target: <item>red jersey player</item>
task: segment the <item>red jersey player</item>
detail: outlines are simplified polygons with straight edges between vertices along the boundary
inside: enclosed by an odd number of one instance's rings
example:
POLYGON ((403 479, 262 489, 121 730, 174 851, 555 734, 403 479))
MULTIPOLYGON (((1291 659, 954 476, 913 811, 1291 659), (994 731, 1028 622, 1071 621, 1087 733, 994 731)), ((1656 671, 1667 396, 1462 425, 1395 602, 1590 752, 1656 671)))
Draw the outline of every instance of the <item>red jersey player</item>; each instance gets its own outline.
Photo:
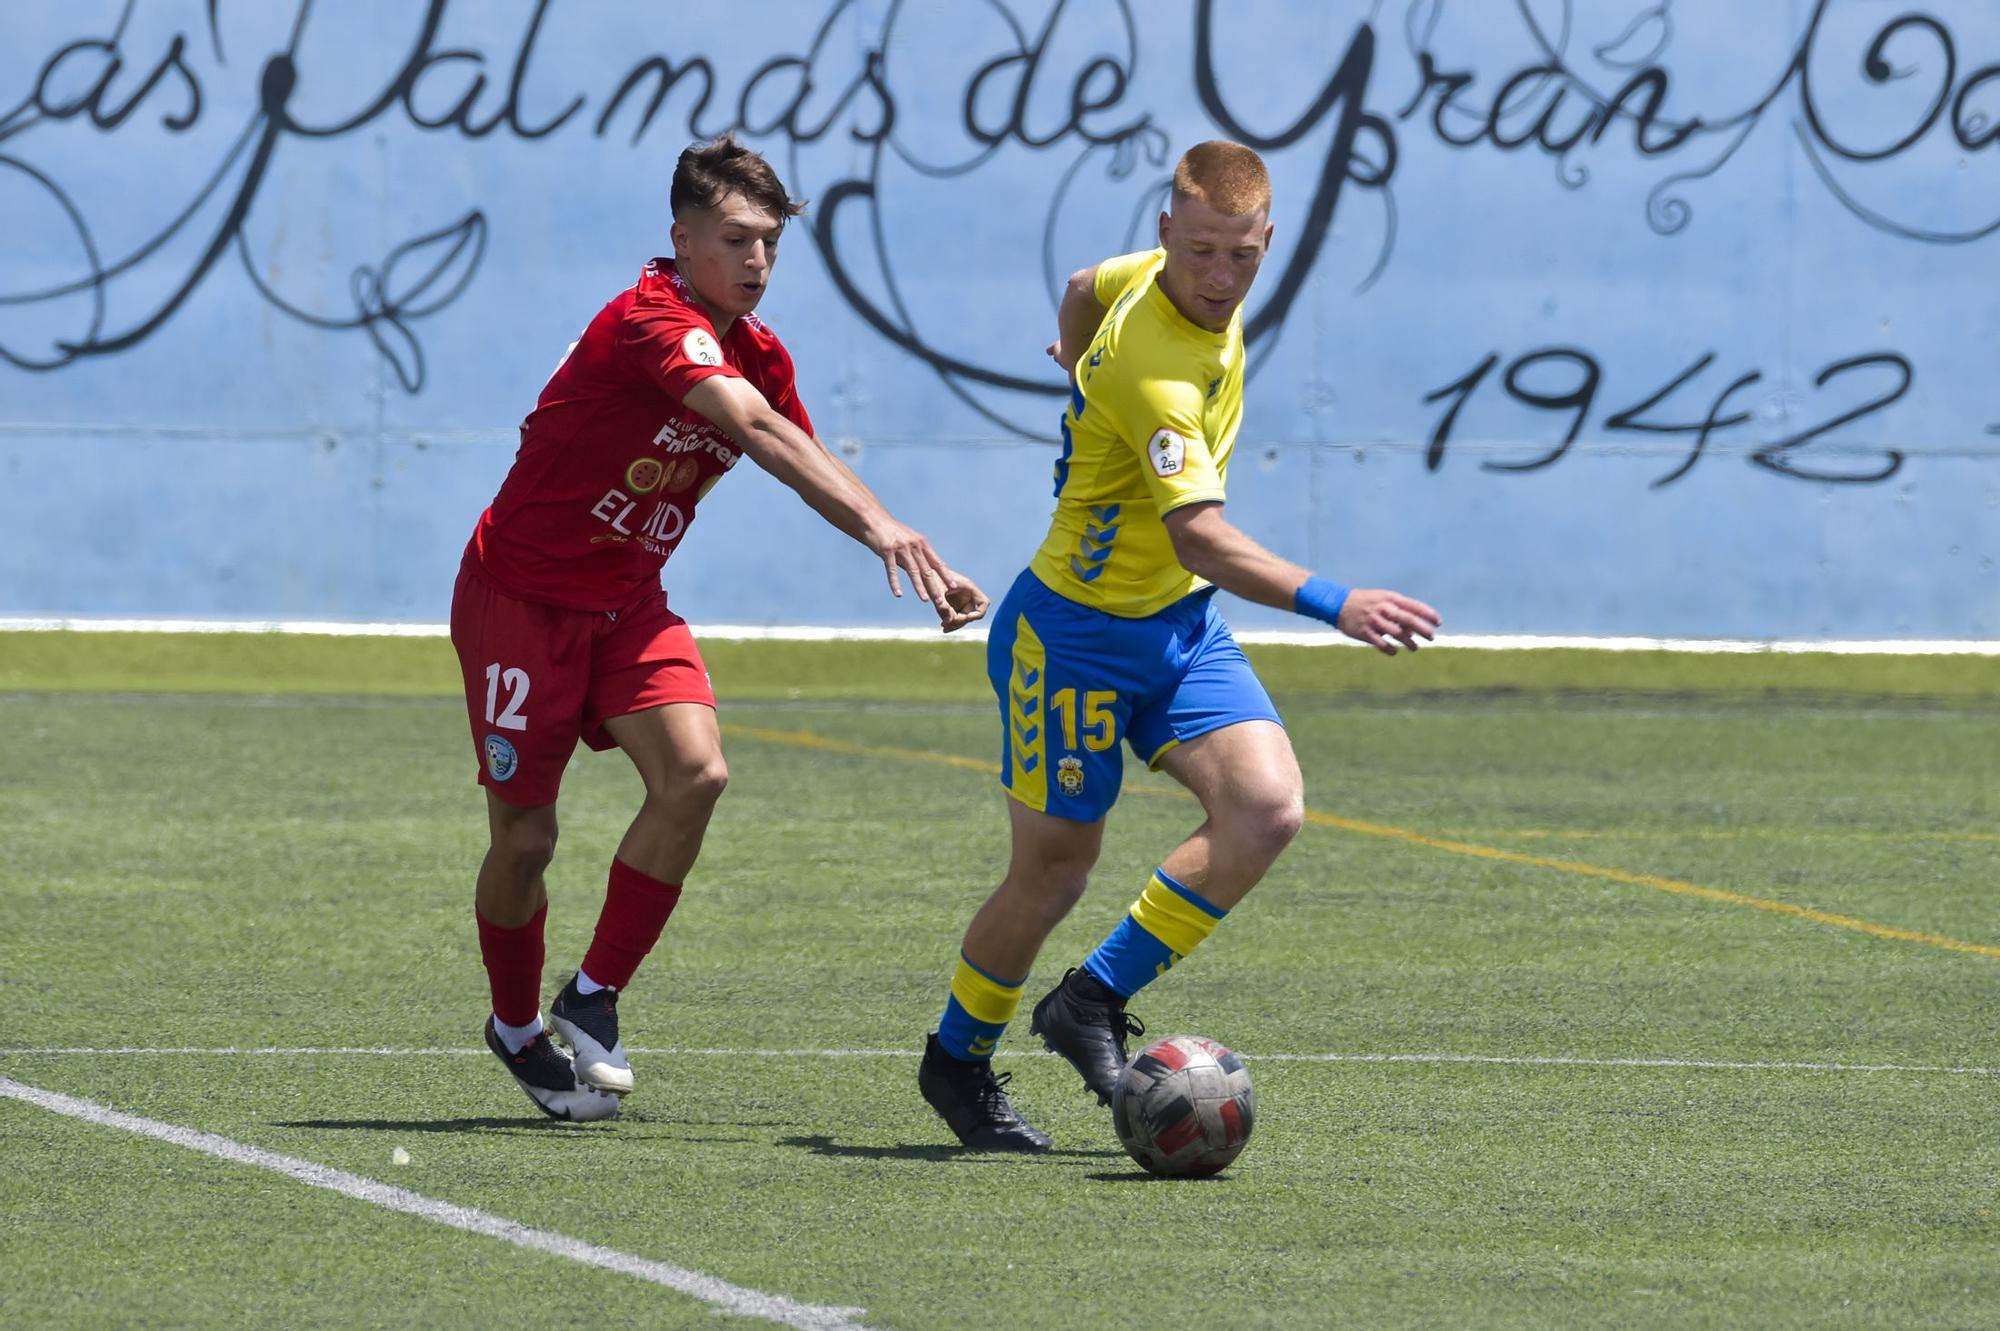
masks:
POLYGON ((576 1121, 610 1117, 634 1082, 617 1027, 616 998, 657 939, 680 894, 727 776, 709 679, 687 624, 669 610, 658 574, 693 520, 699 499, 745 454, 798 493, 820 516, 882 557, 893 594, 905 575, 949 632, 984 615, 988 600, 975 585, 946 566, 922 535, 895 520, 857 477, 814 439, 785 348, 752 312, 765 292, 784 222, 800 211, 766 161, 727 135, 681 154, 671 187, 673 260, 656 259, 596 316, 549 381, 521 429, 521 448, 495 500, 476 523, 454 591, 450 633, 459 656, 492 837, 475 889, 478 934, 493 1001, 485 1041, 544 1113, 576 1121), (594 749, 623 748, 644 780, 644 803, 617 850, 593 940, 577 972, 550 1007, 549 1019, 575 1056, 551 1042, 540 1013, 546 868, 555 852, 559 780, 579 738, 594 749))

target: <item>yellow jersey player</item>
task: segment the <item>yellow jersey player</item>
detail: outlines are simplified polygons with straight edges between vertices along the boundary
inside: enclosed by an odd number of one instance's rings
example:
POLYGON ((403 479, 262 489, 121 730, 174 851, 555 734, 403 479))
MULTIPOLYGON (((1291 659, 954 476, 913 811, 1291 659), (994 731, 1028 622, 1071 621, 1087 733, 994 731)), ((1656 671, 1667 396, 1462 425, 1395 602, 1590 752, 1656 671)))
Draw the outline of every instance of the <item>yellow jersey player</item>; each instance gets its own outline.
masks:
POLYGON ((920 1065, 920 1091, 966 1146, 986 1150, 1046 1150, 1051 1141, 1014 1110, 989 1062, 1045 938, 1082 895, 1121 783, 1122 744, 1190 789, 1206 819, 1161 861, 1120 923, 1034 1007, 1030 1029, 1077 1068, 1088 1088, 1107 1104, 1140 1023, 1125 1011, 1126 1000, 1197 946, 1264 875, 1302 824, 1300 768, 1269 697, 1211 601, 1216 588, 1322 620, 1390 655, 1433 637, 1440 619, 1431 607, 1393 591, 1344 588, 1266 550, 1224 518, 1227 469, 1241 420, 1244 359, 1240 309, 1270 245, 1270 180, 1259 155, 1241 144, 1211 140, 1179 160, 1157 250, 1114 258, 1072 276, 1061 303, 1055 357, 1072 376, 1054 479, 1057 504, 1048 537, 995 614, 987 661, 1003 719, 1003 783, 1013 836, 1008 873, 968 926, 942 1018, 920 1065))

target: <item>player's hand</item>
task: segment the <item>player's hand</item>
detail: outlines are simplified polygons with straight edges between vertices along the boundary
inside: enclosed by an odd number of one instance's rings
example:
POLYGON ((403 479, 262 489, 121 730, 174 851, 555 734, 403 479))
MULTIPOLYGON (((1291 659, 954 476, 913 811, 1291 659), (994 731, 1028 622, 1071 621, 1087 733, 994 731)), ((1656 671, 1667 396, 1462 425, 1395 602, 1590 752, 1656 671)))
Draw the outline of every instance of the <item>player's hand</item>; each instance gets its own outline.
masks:
POLYGON ((898 573, 906 574, 920 599, 935 606, 947 606, 950 586, 947 576, 949 570, 921 534, 897 521, 885 517, 880 524, 870 529, 863 540, 883 560, 890 590, 899 599, 903 594, 898 573))
POLYGON ((946 569, 949 584, 945 599, 933 604, 938 613, 942 632, 949 633, 985 617, 989 604, 988 598, 975 583, 955 571, 946 569))
POLYGON ((1391 656, 1398 653, 1398 645, 1413 652, 1419 648, 1419 639, 1433 640, 1441 621, 1438 612, 1427 604, 1393 591, 1378 589, 1353 589, 1341 609, 1337 625, 1340 631, 1391 656))
POLYGON ((1074 377, 1075 357, 1065 357, 1060 339, 1048 344, 1045 349, 1046 354, 1064 370, 1065 374, 1074 377))

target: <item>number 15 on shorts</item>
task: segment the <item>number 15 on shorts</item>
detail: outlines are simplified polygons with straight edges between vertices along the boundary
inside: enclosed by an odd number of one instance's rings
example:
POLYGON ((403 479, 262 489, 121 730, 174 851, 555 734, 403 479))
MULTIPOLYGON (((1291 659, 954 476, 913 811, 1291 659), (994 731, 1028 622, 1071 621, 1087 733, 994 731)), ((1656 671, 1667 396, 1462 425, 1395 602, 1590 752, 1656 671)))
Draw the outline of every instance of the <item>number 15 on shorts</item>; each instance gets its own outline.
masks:
POLYGON ((1080 716, 1078 702, 1078 689, 1066 688, 1054 692, 1048 697, 1047 708, 1059 718, 1065 748, 1072 751, 1078 748, 1079 733, 1085 748, 1096 753, 1110 749, 1117 744, 1115 713, 1111 710, 1116 701, 1116 692, 1111 690, 1094 690, 1083 692, 1080 716))
POLYGON ((496 661, 485 668, 486 685, 485 718, 488 724, 507 730, 526 730, 528 722, 522 710, 530 692, 530 681, 527 672, 518 668, 504 668, 496 661), (496 713, 496 707, 500 707, 505 690, 504 707, 496 713))

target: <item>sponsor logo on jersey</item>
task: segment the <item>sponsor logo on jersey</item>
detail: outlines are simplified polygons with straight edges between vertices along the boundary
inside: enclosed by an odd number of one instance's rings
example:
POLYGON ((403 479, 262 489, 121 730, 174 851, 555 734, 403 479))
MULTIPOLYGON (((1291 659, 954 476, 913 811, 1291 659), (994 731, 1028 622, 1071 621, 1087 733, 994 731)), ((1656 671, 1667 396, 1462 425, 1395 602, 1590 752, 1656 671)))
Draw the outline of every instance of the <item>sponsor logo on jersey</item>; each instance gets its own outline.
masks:
POLYGON ((1147 451, 1149 460, 1157 475, 1164 478, 1179 474, 1185 466, 1186 441, 1184 437, 1170 429, 1163 427, 1154 434, 1149 442, 1147 451))
POLYGON ((650 553, 666 554, 683 533, 687 524, 687 513, 675 503, 662 499, 656 501, 635 530, 632 521, 640 506, 640 500, 614 487, 591 508, 591 515, 609 526, 612 532, 592 536, 592 543, 607 539, 638 539, 650 553))
POLYGON ((641 495, 649 493, 659 486, 667 468, 654 458, 640 458, 630 464, 625 473, 626 484, 632 493, 641 495))
POLYGON ((683 457, 670 462, 666 465, 663 489, 674 492, 684 491, 694 484, 700 470, 700 465, 697 459, 690 457, 683 457))
POLYGON ((1058 761, 1056 773, 1057 782, 1064 795, 1071 798, 1079 798, 1084 788, 1084 772, 1082 760, 1073 756, 1067 756, 1058 761))
POLYGON ((701 329, 693 329, 686 334, 682 342, 682 351, 689 361, 698 365, 712 367, 723 365, 721 349, 711 334, 701 329))
POLYGON ((660 428, 651 441, 669 455, 694 452, 707 452, 721 460, 725 468, 733 467, 740 453, 714 426, 706 424, 692 424, 679 420, 668 420, 660 428))
POLYGON ((686 527, 686 514, 675 504, 663 501, 646 517, 639 536, 651 551, 662 553, 680 538, 686 527))
POLYGON ((488 734, 483 741, 484 756, 489 776, 496 782, 506 782, 518 769, 518 755, 513 745, 504 737, 497 734, 488 734))

